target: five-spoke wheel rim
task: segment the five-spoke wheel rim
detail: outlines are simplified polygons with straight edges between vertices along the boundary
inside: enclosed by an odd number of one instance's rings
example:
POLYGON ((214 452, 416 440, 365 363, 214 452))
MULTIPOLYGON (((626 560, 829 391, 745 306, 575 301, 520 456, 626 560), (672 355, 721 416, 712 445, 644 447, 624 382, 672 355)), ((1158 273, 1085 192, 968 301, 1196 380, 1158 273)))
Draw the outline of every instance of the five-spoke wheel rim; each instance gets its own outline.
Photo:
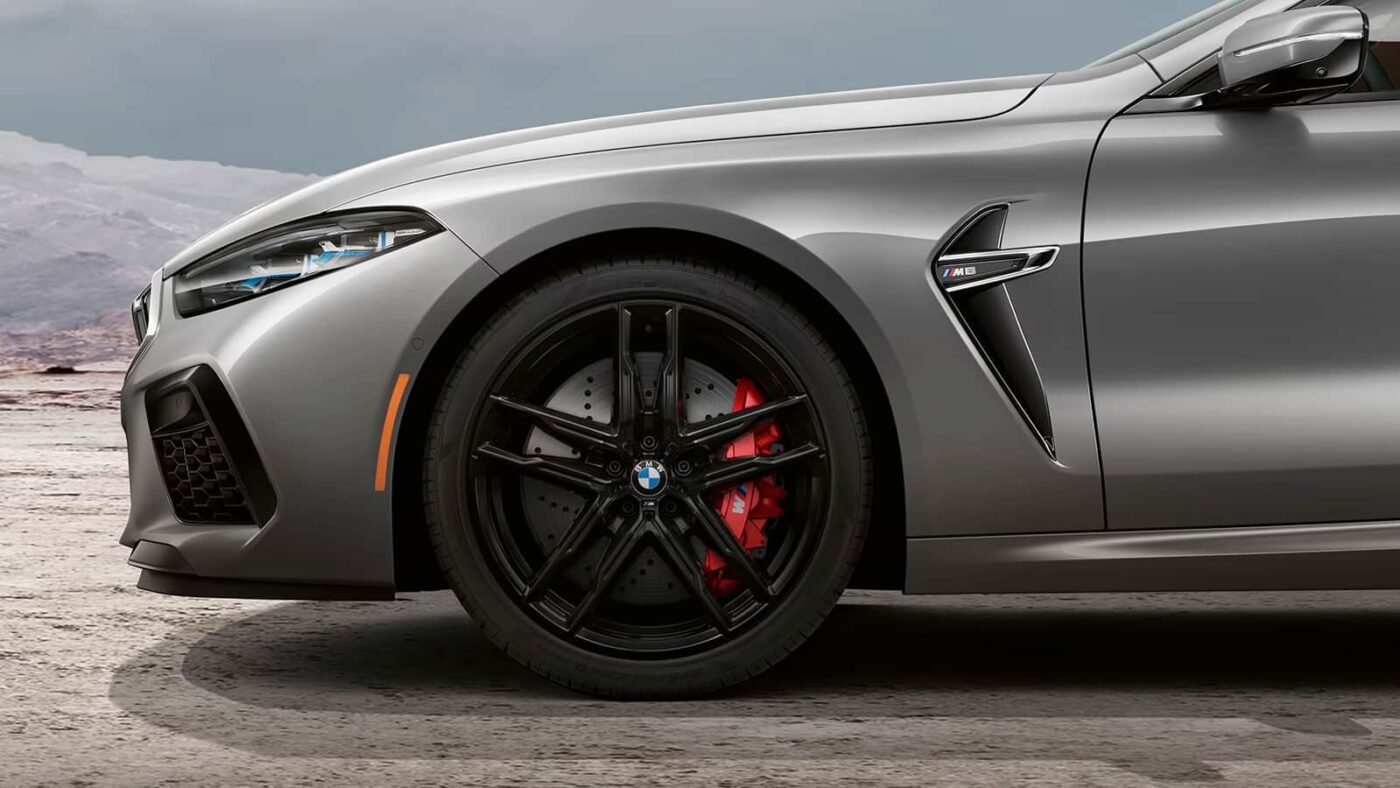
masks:
POLYGON ((718 309, 689 302, 636 299, 584 305, 538 332, 494 376, 489 395, 469 425, 461 447, 470 459, 464 484, 488 563, 514 602, 558 636, 591 650, 635 656, 670 656, 712 648, 740 636, 780 606, 796 586, 818 545, 829 506, 829 464, 819 412, 793 369, 756 331, 718 309), (762 478, 776 480, 786 492, 785 514, 773 524, 761 555, 746 549, 714 507, 717 494, 762 478), (754 380, 768 399, 761 405, 701 420, 686 411, 689 393, 686 364, 702 362, 728 375, 754 380), (550 391, 585 362, 611 356, 611 418, 565 412, 545 404, 550 391), (526 479, 564 488, 578 497, 570 524, 546 544, 526 523, 526 479), (625 573, 662 573, 677 599, 648 604, 630 603, 615 589, 625 573), (783 445, 771 453, 727 458, 725 446, 769 422, 781 425, 783 445), (718 555, 740 583, 738 592, 718 596, 707 583, 700 562, 706 550, 718 555), (525 451, 527 435, 540 430, 568 449, 567 455, 525 451), (643 353, 661 359, 653 377, 639 370, 643 353))

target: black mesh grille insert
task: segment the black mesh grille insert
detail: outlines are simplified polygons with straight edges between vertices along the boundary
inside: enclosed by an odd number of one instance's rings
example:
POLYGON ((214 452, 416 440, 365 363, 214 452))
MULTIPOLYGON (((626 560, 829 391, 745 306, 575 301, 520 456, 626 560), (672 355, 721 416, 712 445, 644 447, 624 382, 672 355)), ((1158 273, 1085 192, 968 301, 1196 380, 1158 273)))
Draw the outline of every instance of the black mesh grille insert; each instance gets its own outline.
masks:
POLYGON ((184 432, 156 437, 162 470, 176 515, 183 521, 191 523, 253 523, 254 519, 242 488, 220 441, 206 423, 184 432))
POLYGON ((146 394, 146 409, 158 462, 176 516, 183 522, 193 524, 267 524, 276 509, 276 497, 252 439, 234 403, 215 372, 203 364, 158 381, 146 394))

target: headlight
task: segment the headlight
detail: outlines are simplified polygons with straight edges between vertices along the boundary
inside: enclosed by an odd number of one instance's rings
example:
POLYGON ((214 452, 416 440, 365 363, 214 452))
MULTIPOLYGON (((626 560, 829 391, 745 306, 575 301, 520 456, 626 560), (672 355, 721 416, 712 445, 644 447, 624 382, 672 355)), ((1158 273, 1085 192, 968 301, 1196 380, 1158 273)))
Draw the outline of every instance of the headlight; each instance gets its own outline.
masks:
POLYGON ((399 210, 385 210, 316 217, 275 228, 227 248, 177 274, 174 283, 175 306, 183 317, 215 309, 377 257, 439 232, 443 228, 425 215, 399 210))

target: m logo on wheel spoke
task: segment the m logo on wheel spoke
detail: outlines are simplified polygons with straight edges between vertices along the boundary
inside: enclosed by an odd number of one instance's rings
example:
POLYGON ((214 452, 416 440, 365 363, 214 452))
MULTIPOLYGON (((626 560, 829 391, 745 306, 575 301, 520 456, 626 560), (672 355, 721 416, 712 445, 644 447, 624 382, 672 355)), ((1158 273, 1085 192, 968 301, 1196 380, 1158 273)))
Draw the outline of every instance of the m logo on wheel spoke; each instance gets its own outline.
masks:
POLYGON ((661 463, 651 460, 645 460, 637 463, 634 467, 632 475, 632 481, 635 488, 639 493, 646 495, 657 495, 665 488, 667 481, 667 476, 665 468, 661 463))

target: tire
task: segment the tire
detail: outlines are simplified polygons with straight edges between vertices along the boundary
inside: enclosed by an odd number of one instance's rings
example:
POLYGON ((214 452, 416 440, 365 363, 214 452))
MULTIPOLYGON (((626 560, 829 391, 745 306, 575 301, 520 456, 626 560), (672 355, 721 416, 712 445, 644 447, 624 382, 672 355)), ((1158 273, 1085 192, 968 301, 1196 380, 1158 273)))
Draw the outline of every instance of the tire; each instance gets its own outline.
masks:
POLYGON ((618 699, 676 698, 712 693, 754 677, 787 656, 810 637, 840 597, 859 557, 871 509, 871 452, 863 412, 847 372, 815 326, 780 297, 747 278, 697 260, 645 258, 602 260, 546 278, 499 309, 461 354, 439 396, 424 453, 424 496, 429 536, 448 582, 487 638, 537 674, 577 690, 618 699), (756 389, 774 411, 769 422, 714 412, 730 386, 756 389), (733 449, 760 432, 749 430, 733 444, 717 444, 741 427, 775 431, 782 438, 768 449, 733 449))

